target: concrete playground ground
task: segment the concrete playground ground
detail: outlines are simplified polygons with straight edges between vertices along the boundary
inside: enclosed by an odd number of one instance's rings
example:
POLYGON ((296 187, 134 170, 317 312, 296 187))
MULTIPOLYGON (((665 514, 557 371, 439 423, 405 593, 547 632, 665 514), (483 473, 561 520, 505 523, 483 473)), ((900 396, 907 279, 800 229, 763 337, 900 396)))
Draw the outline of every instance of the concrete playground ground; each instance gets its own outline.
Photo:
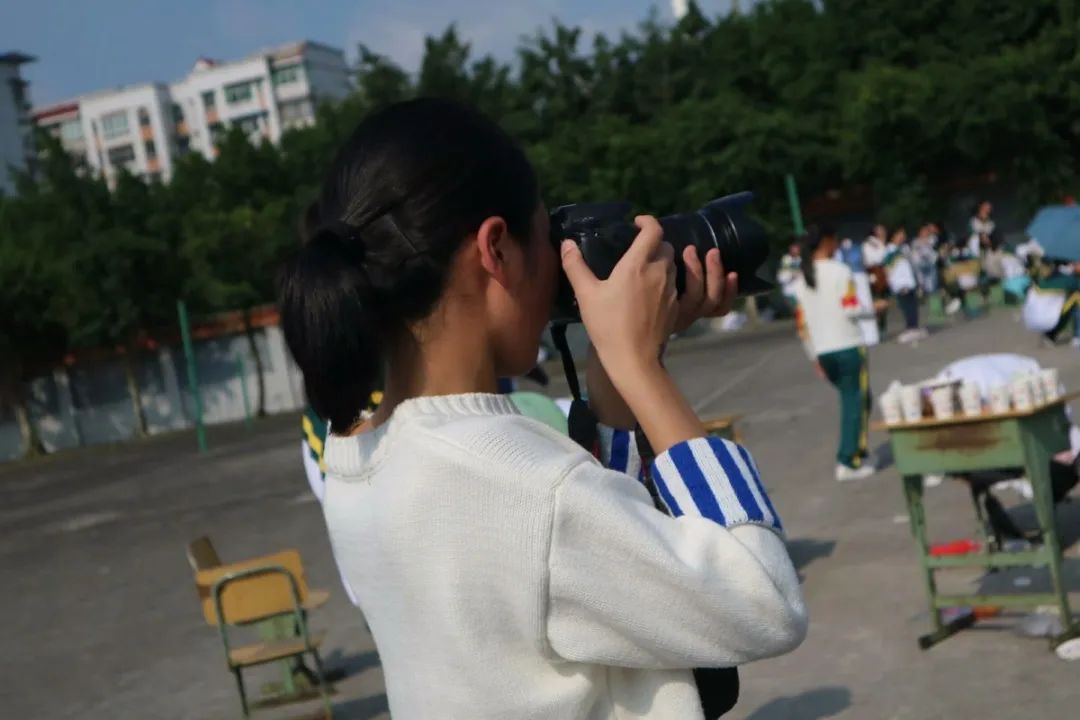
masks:
MULTIPOLYGON (((295 546, 302 552, 311 585, 334 590, 330 603, 312 616, 312 627, 328 630, 323 658, 347 674, 336 686, 335 717, 358 719, 389 717, 378 656, 360 613, 350 606, 338 583, 317 504, 310 497, 301 467, 299 418, 292 415, 262 420, 251 433, 240 426, 210 428, 211 452, 199 457, 191 433, 67 453, 32 462, 0 465, 0 565, 3 569, 2 615, 10 623, 4 634, 0 716, 15 719, 211 719, 239 717, 239 703, 215 629, 204 624, 184 552, 187 541, 208 533, 226 562, 295 546)), ((703 415, 735 413, 784 521, 811 613, 810 636, 800 649, 788 656, 747 666, 742 671, 742 698, 730 717, 740 720, 888 719, 893 720, 1067 720, 1080 715, 1080 663, 1069 664, 1050 653, 1046 641, 1014 635, 1015 616, 979 624, 924 653, 915 642, 930 622, 897 472, 890 466, 861 484, 838 484, 832 476, 838 406, 833 388, 817 378, 788 326, 776 325, 736 334, 696 338, 674 344, 667 364, 703 415)), ((872 383, 879 392, 892 380, 913 381, 929 377, 954 358, 982 352, 1011 351, 1032 355, 1045 365, 1060 368, 1069 389, 1080 388, 1080 351, 1067 347, 1043 349, 1017 325, 1013 310, 1000 310, 985 318, 950 325, 914 348, 888 343, 871 350, 872 383)), ((929 525, 935 541, 972 537, 976 527, 969 499, 958 483, 928 490, 929 525)), ((1080 592, 1080 501, 1059 508, 1071 589, 1080 592)), ((1015 569, 992 578, 997 585, 1046 584, 1045 570, 1015 569)), ((320 705, 315 701, 255 713, 267 719, 313 717, 320 705)), ((275 665, 249 672, 251 690, 277 678, 275 665)), ((1004 492, 1021 522, 1031 523, 1031 508, 1004 492)), ((957 573, 953 584, 976 589, 988 579, 957 573)), ((870 439, 888 466, 887 438, 878 432, 870 439)))

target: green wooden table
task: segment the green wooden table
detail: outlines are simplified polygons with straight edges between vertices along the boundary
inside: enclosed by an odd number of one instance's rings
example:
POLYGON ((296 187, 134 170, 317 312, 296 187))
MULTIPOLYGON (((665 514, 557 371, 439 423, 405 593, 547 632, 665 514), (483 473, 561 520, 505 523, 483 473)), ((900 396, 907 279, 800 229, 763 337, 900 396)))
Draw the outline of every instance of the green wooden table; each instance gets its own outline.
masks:
POLYGON ((944 623, 941 613, 944 608, 985 606, 1014 607, 1049 605, 1059 607, 1064 633, 1053 639, 1053 646, 1080 634, 1080 627, 1074 624, 1063 579, 1061 548, 1056 525, 1049 470, 1052 456, 1068 448, 1068 422, 1064 406, 1080 394, 1075 392, 1032 410, 1005 413, 892 425, 877 423, 872 427, 889 432, 896 466, 902 476, 911 529, 919 550, 920 564, 929 599, 934 631, 918 639, 924 650, 975 622, 973 615, 944 623), (961 474, 1023 466, 1033 488, 1033 503, 1043 536, 1042 546, 1024 551, 993 551, 957 556, 932 557, 929 552, 922 477, 928 474, 961 474), (1034 592, 1003 595, 947 595, 936 590, 935 570, 964 567, 1001 568, 1018 566, 1048 566, 1052 589, 1049 593, 1034 592))

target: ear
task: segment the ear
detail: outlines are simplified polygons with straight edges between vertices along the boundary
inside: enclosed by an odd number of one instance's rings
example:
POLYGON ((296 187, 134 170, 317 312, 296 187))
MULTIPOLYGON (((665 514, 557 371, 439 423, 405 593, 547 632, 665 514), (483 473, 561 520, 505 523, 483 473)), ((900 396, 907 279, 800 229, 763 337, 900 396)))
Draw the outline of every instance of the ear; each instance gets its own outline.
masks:
POLYGON ((501 285, 506 286, 508 278, 507 255, 509 245, 512 241, 505 220, 497 216, 487 218, 483 221, 477 232, 477 246, 480 254, 481 264, 485 271, 501 285))

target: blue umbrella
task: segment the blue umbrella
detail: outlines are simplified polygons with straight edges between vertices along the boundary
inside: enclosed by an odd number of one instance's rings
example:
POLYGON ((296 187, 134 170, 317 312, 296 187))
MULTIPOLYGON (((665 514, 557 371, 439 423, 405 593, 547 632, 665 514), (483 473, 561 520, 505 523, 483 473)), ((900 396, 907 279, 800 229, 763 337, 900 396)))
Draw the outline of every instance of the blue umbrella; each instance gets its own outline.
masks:
POLYGON ((1026 233, 1038 242, 1047 257, 1060 260, 1080 262, 1080 206, 1048 206, 1040 209, 1027 228, 1026 233))

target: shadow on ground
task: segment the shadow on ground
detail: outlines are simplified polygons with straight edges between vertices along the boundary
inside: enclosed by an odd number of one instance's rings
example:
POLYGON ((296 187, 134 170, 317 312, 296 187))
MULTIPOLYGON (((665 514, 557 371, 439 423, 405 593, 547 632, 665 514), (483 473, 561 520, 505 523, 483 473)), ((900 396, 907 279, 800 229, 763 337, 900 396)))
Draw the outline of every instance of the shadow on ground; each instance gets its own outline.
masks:
POLYGON ((812 538, 802 538, 788 541, 787 548, 793 564, 799 574, 800 583, 803 579, 802 570, 812 562, 831 556, 836 545, 835 540, 820 540, 812 538))
POLYGON ((334 705, 334 720, 369 720, 388 712, 388 702, 385 693, 373 696, 352 700, 334 705))
POLYGON ((890 441, 882 442, 872 453, 874 466, 880 471, 893 466, 894 462, 894 458, 890 441))
POLYGON ((350 655, 345 655, 339 650, 335 650, 323 659, 323 665, 329 673, 339 672, 345 677, 356 675, 371 667, 379 665, 379 658, 377 652, 372 651, 350 655))
POLYGON ((851 691, 844 687, 834 686, 820 688, 788 697, 777 698, 764 705, 748 716, 746 720, 822 720, 833 717, 851 706, 851 691))

